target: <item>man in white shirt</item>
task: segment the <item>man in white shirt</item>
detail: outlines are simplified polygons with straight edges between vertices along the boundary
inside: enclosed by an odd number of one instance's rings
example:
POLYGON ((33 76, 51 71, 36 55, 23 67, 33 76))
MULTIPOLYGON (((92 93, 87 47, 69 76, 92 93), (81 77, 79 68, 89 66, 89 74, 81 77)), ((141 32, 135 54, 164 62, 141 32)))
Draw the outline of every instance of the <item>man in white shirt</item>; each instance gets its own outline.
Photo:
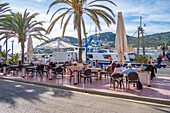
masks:
POLYGON ((68 55, 68 61, 72 62, 71 61, 71 57, 72 56, 68 55))
POLYGON ((51 54, 49 60, 49 66, 50 64, 53 68, 55 64, 54 58, 53 58, 51 54))
POLYGON ((44 62, 45 55, 42 55, 42 59, 40 61, 42 74, 43 74, 44 70, 43 72, 44 69, 44 65, 46 65, 45 60, 44 62))

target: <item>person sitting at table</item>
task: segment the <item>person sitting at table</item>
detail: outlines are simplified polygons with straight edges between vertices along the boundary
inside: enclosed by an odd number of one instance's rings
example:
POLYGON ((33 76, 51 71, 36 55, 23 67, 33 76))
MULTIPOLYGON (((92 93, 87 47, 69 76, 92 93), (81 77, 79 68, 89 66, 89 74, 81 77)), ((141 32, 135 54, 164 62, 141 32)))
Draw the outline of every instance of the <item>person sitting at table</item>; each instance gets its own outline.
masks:
POLYGON ((36 66, 40 64, 40 62, 37 57, 34 63, 35 66, 36 64, 36 66))
POLYGON ((111 58, 113 57, 109 57, 110 64, 111 64, 113 59, 111 58))
POLYGON ((114 71, 111 75, 121 72, 122 72, 122 69, 120 64, 116 64, 118 65, 115 67, 114 71))
POLYGON ((112 60, 111 69, 112 72, 114 72, 114 70, 117 65, 114 60, 112 60))
MULTIPOLYGON (((117 65, 114 70, 114 72, 110 75, 112 76, 117 73, 123 72, 122 71, 122 69, 120 64, 117 64, 117 65)), ((117 82, 117 84, 116 88, 118 88, 119 84, 119 82, 117 82)))
POLYGON ((53 59, 52 55, 50 55, 49 61, 49 65, 52 65, 50 66, 55 67, 54 57, 53 59))
POLYGON ((136 70, 134 69, 132 69, 132 67, 131 63, 128 63, 127 67, 129 68, 121 72, 117 72, 121 74, 126 74, 127 77, 130 72, 136 72, 136 70))
POLYGON ((98 60, 96 60, 95 63, 95 67, 99 68, 101 66, 98 64, 98 60))

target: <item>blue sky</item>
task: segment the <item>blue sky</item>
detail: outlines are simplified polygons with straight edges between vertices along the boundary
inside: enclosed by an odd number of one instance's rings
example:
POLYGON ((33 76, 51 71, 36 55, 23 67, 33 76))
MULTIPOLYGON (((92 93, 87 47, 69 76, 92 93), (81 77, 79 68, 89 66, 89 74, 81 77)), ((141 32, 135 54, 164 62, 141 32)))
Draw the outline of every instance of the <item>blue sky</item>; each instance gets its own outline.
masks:
MULTIPOLYGON (((115 19, 117 22, 117 14, 118 12, 122 12, 123 16, 127 35, 131 35, 136 31, 138 26, 139 26, 139 20, 141 15, 143 19, 143 23, 145 23, 146 24, 145 31, 146 34, 151 34, 170 31, 170 10, 169 6, 170 4, 170 0, 111 0, 118 6, 116 7, 111 7, 116 16, 115 19)), ((32 13, 38 12, 41 14, 36 17, 36 20, 43 21, 45 21, 44 27, 46 28, 49 26, 50 22, 50 18, 51 16, 58 7, 63 7, 66 5, 60 5, 53 7, 48 15, 46 15, 47 10, 49 6, 52 2, 54 0, 0 0, 1 3, 7 2, 10 3, 10 6, 13 12, 18 12, 23 13, 25 9, 32 13)), ((60 20, 55 26, 53 30, 48 37, 50 38, 59 37, 62 35, 62 28, 61 30, 59 26, 60 24, 60 20)), ((89 35, 90 35, 94 34, 95 30, 95 28, 94 24, 90 20, 86 19, 86 27, 88 34, 89 35)), ((115 33, 116 31, 116 24, 109 27, 103 22, 102 23, 102 31, 99 32, 111 32, 115 33)), ((73 30, 73 26, 72 25, 73 21, 70 21, 70 24, 69 24, 65 34, 67 36, 77 36, 77 32, 73 30)), ((18 48, 13 51, 15 52, 19 52, 20 50, 20 44, 19 46, 16 39, 14 39, 14 48, 18 48)), ((34 47, 43 42, 33 39, 33 40, 34 47)), ((8 48, 11 48, 11 40, 9 40, 8 48)), ((0 44, 2 45, 3 42, 1 40, 0 44)), ((105 5, 109 5, 107 4, 105 3, 105 5)), ((101 2, 98 3, 101 4, 101 2)), ((92 0, 87 0, 90 1, 92 0)), ((5 45, 3 48, 4 49, 5 45)))

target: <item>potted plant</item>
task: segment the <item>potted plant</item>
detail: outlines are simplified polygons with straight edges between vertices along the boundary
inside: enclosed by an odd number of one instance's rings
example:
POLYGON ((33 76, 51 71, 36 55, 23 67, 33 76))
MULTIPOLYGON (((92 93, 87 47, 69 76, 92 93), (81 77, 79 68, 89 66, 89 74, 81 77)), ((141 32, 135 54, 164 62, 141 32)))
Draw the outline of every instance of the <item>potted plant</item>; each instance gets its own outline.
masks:
POLYGON ((135 61, 136 63, 140 63, 143 68, 143 64, 146 63, 147 63, 148 59, 149 58, 145 55, 136 55, 135 61))
POLYGON ((3 74, 6 75, 7 62, 8 64, 9 62, 9 60, 6 60, 7 55, 10 50, 7 51, 7 53, 4 49, 3 51, 0 51, 0 57, 4 58, 3 59, 2 61, 3 65, 2 64, 3 68, 3 74))
POLYGON ((10 61, 8 61, 12 64, 17 65, 19 61, 18 58, 18 53, 14 55, 8 55, 10 56, 12 60, 10 61))

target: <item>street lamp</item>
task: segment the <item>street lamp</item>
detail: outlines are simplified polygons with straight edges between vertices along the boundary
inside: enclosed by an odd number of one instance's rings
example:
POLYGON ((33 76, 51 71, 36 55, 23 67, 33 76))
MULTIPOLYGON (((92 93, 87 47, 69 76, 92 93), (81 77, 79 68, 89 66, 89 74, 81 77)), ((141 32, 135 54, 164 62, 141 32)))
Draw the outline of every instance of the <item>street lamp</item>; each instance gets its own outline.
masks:
POLYGON ((86 64, 87 62, 87 34, 89 33, 86 33, 85 41, 86 45, 86 64))
POLYGON ((14 40, 10 42, 12 42, 12 56, 13 54, 13 44, 14 40))

